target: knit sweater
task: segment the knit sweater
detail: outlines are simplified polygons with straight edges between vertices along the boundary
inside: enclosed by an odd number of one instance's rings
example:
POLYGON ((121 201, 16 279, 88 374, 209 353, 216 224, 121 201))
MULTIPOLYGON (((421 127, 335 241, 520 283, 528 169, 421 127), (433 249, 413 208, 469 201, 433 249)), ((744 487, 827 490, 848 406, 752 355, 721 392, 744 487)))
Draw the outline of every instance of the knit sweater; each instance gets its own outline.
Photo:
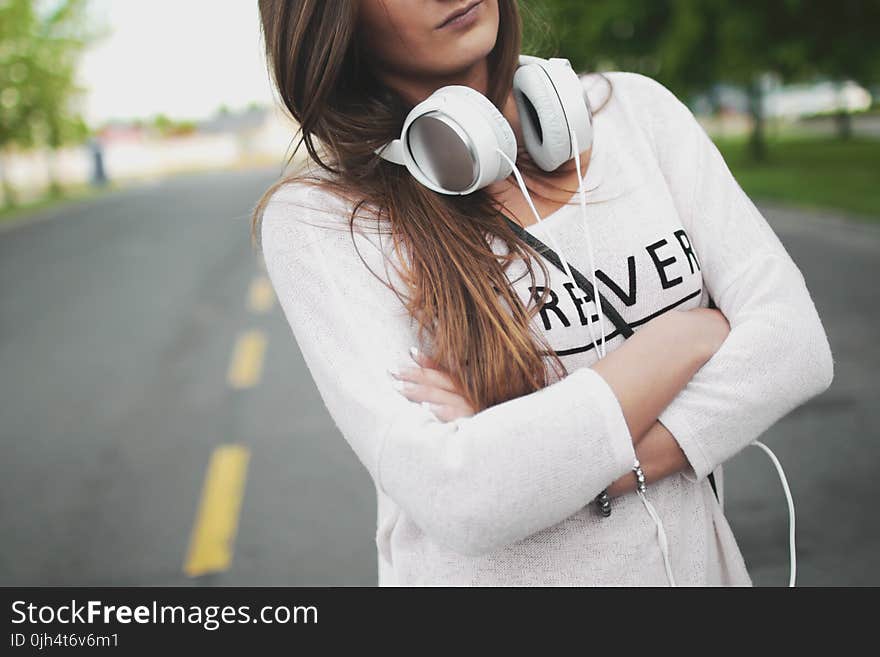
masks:
MULTIPOLYGON (((533 320, 570 372, 536 391, 448 423, 394 389, 388 368, 413 364, 408 351, 416 342, 417 327, 400 300, 377 276, 403 290, 390 238, 358 222, 353 239, 347 227, 351 205, 327 191, 296 182, 279 187, 264 211, 261 233, 264 260, 280 304, 330 416, 374 482, 377 502, 378 585, 668 585, 656 527, 636 491, 613 498, 611 516, 603 518, 591 501, 614 480, 631 471, 635 451, 621 407, 609 384, 590 366, 597 361, 585 314, 596 309, 548 262, 549 281, 534 267, 539 284, 549 286, 553 295, 533 320)), ((659 82, 637 73, 611 72, 614 93, 594 119, 593 153, 585 181, 597 279, 602 293, 636 331, 662 312, 708 306, 709 293, 732 326, 729 336, 658 418, 677 440, 689 462, 687 469, 648 485, 647 495, 664 524, 672 568, 677 585, 753 585, 742 554, 706 477, 786 414, 831 385, 834 364, 827 337, 801 272, 769 225, 735 180, 722 157, 688 108, 659 82)), ((576 198, 527 229, 547 243, 552 230, 569 263, 590 279, 586 238, 576 198)), ((517 261, 507 269, 511 285, 525 303, 542 289, 530 290, 524 262, 517 261)), ((604 100, 609 88, 597 75, 581 76, 593 108, 604 100)), ((626 343, 605 316, 608 352, 626 343)), ((488 246, 500 254, 506 248, 495 238, 488 246)))

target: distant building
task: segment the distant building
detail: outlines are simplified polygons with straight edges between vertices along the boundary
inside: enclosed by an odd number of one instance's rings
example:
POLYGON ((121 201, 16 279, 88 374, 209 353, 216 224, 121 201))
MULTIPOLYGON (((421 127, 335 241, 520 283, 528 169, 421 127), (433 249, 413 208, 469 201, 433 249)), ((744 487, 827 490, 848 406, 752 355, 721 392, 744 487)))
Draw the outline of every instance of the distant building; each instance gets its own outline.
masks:
POLYGON ((214 117, 198 122, 198 131, 206 133, 233 132, 244 132, 259 129, 269 117, 270 110, 266 107, 251 107, 239 112, 231 112, 217 113, 214 117))
MULTIPOLYGON (((842 109, 851 112, 861 111, 869 108, 872 103, 872 93, 851 80, 840 83, 825 80, 810 83, 790 84, 780 84, 768 75, 764 81, 763 112, 767 118, 798 118, 820 114, 836 113, 842 109)), ((742 88, 732 85, 720 83, 714 86, 711 93, 702 94, 694 99, 694 112, 707 114, 712 112, 713 108, 723 113, 741 113, 745 114, 749 112, 749 98, 742 88)))

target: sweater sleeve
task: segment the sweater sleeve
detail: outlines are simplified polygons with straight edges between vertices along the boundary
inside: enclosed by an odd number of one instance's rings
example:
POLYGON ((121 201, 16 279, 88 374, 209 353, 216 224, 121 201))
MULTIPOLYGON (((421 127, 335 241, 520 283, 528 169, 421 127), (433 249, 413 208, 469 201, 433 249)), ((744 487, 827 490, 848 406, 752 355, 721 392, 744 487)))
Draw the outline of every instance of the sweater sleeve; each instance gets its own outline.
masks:
POLYGON ((432 540, 466 556, 488 553, 559 522, 588 504, 600 491, 631 468, 635 456, 631 436, 618 400, 607 382, 592 368, 581 368, 541 390, 496 405, 466 418, 445 422, 395 389, 386 368, 413 364, 408 349, 416 343, 416 326, 400 299, 368 270, 387 275, 387 259, 382 246, 361 231, 312 229, 308 218, 316 214, 306 206, 329 208, 328 191, 301 190, 302 184, 289 184, 274 193, 264 211, 261 232, 264 262, 278 299, 315 384, 332 419, 381 492, 390 497, 432 540))
POLYGON ((723 345, 658 417, 679 443, 691 466, 683 475, 693 481, 701 481, 716 467, 739 452, 790 411, 828 388, 833 378, 833 360, 829 342, 801 272, 774 231, 736 181, 721 154, 689 109, 663 85, 643 75, 636 79, 645 90, 645 103, 650 108, 653 140, 660 167, 696 255, 706 290, 729 322, 731 330, 723 345))

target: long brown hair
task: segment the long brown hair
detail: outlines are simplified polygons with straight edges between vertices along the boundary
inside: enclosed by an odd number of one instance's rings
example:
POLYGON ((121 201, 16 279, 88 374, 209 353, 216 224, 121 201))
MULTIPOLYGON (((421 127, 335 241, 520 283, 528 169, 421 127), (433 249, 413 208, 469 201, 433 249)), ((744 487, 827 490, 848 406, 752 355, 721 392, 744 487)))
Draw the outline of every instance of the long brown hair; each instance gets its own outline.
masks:
MULTIPOLYGON (((568 374, 564 364, 530 323, 551 290, 524 306, 507 279, 506 269, 517 257, 524 260, 533 288, 537 280, 531 262, 537 260, 546 281, 548 274, 544 261, 508 227, 500 211, 504 208, 483 189, 465 196, 442 196, 421 185, 402 167, 380 159, 373 150, 396 137, 411 106, 369 72, 357 28, 357 2, 346 0, 258 0, 269 71, 284 106, 299 125, 299 140, 290 160, 304 143, 310 159, 330 175, 308 177, 300 173, 281 177, 262 196, 252 214, 252 241, 258 243, 262 213, 274 191, 293 180, 321 186, 352 202, 349 231, 361 209, 372 208, 376 222, 388 225, 396 253, 403 253, 401 276, 409 292, 394 291, 417 321, 420 349, 430 340, 429 353, 476 411, 543 388, 548 384, 547 357, 559 376, 568 374), (504 255, 495 254, 488 244, 494 236, 508 246, 504 255)), ((485 95, 499 108, 509 95, 522 43, 522 20, 516 0, 499 0, 499 28, 495 46, 488 57, 490 87, 485 95)), ((521 147, 516 161, 523 174, 534 173, 550 179, 558 177, 539 170, 521 147)))

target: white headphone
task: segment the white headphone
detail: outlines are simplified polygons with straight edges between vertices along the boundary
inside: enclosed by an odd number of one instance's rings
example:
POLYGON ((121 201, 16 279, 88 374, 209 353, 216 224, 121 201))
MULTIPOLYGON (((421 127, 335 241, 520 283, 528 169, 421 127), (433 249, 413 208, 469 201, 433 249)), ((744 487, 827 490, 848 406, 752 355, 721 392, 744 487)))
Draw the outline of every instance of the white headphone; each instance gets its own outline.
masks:
MULTIPOLYGON (((512 128, 498 109, 486 96, 468 86, 450 85, 439 88, 409 112, 402 127, 401 136, 374 151, 384 159, 405 166, 419 182, 436 192, 451 195, 469 194, 510 175, 516 158, 517 146, 512 128)), ((519 115, 526 149, 537 165, 545 171, 553 171, 576 155, 571 133, 575 132, 577 146, 584 151, 592 144, 592 115, 584 87, 567 59, 557 58, 545 59, 521 54, 513 80, 513 92, 519 115)))

